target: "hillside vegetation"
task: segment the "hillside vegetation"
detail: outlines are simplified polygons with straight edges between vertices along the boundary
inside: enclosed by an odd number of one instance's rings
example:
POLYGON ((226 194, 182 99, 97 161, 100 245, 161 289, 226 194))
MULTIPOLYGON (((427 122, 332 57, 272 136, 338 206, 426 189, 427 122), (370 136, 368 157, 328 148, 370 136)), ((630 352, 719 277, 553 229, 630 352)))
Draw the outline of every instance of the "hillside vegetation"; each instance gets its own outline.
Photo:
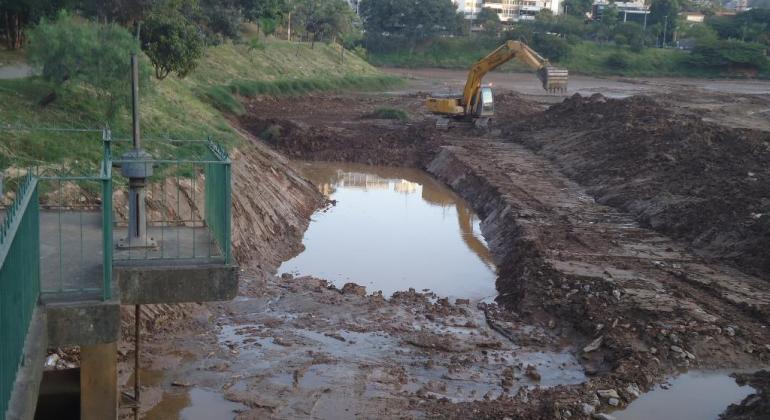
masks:
MULTIPOLYGON (((691 65, 687 59, 691 53, 671 48, 644 48, 639 51, 633 51, 626 47, 587 41, 580 41, 572 44, 554 60, 547 50, 539 51, 553 62, 568 69, 571 73, 593 75, 614 75, 648 77, 738 77, 743 74, 719 69, 691 65)), ((412 51, 407 50, 369 54, 369 60, 373 65, 413 68, 431 67, 457 69, 466 69, 504 42, 499 39, 481 38, 448 38, 431 40, 417 47, 412 51)), ((529 71, 528 67, 515 62, 504 65, 498 71, 529 71)), ((759 71, 756 76, 763 78, 770 78, 770 67, 759 71)))
MULTIPOLYGON (((230 125, 226 115, 243 111, 237 95, 273 94, 297 94, 318 90, 349 90, 375 89, 398 83, 398 79, 384 75, 347 50, 341 60, 339 46, 316 42, 312 49, 309 43, 292 43, 276 40, 254 43, 230 43, 208 48, 198 67, 183 80, 171 75, 163 80, 151 79, 152 88, 141 98, 142 132, 144 138, 170 138, 201 139, 209 136, 227 144, 237 143, 239 138, 230 125)), ((104 126, 103 115, 91 92, 84 87, 71 89, 48 105, 40 105, 40 101, 54 89, 39 76, 27 79, 0 80, 0 123, 5 126, 98 128, 104 126)), ((92 169, 101 156, 98 134, 69 133, 65 134, 36 131, 5 131, 0 146, 0 168, 67 162, 67 166, 87 166, 92 169)), ((130 131, 130 113, 124 109, 111 126, 115 138, 128 138, 130 131)))

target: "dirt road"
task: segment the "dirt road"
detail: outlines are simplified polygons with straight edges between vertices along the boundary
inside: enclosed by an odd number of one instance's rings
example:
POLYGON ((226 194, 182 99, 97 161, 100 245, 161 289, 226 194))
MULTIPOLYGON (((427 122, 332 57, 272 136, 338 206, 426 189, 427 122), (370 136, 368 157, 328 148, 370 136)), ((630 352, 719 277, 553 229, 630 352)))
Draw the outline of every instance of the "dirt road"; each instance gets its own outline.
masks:
MULTIPOLYGON (((621 407, 680 369, 705 368, 758 369, 770 363, 770 334, 765 323, 770 312, 770 286, 762 260, 739 258, 760 251, 768 206, 766 170, 753 164, 770 146, 767 132, 731 128, 747 121, 755 130, 768 124, 755 116, 740 120, 719 103, 725 97, 757 107, 770 103, 769 96, 719 92, 692 99, 690 87, 676 88, 671 81, 644 83, 613 81, 610 93, 639 86, 661 90, 636 109, 638 99, 577 98, 546 111, 550 97, 499 93, 497 100, 498 119, 490 132, 463 131, 437 132, 421 107, 424 80, 417 80, 411 93, 399 95, 318 95, 313 97, 251 100, 238 125, 282 154, 298 158, 412 166, 427 170, 468 201, 482 219, 482 229, 498 269, 497 302, 451 301, 411 290, 387 298, 351 284, 339 290, 321 279, 274 276, 276 265, 296 248, 307 204, 318 202, 286 164, 271 165, 268 152, 239 177, 265 180, 259 204, 250 198, 252 183, 236 181, 236 194, 249 222, 236 221, 236 226, 266 233, 235 244, 244 272, 241 294, 234 302, 200 308, 196 315, 150 334, 143 357, 154 381, 146 384, 143 411, 152 419, 175 415, 167 400, 202 388, 218 393, 228 411, 235 402, 239 418, 586 418, 621 407), (712 177, 739 192, 726 220, 723 208, 709 204, 725 191, 711 188, 712 177), (371 111, 384 107, 407 110, 409 121, 373 119, 371 111), (670 221, 692 219, 713 229, 692 236, 670 221), (291 191, 291 204, 302 208, 285 217, 281 188, 291 191), (755 242, 725 240, 735 228, 755 242), (694 170, 684 161, 686 157, 705 164, 694 170), (705 152, 725 143, 715 159, 705 152), (727 126, 712 123, 721 112, 727 126), (650 223, 651 208, 656 218, 670 223, 650 223), (629 109, 628 114, 610 114, 616 109, 629 109), (695 99, 709 103, 696 109, 695 99), (712 135, 692 140, 705 130, 712 135), (266 252, 278 246, 281 253, 266 252)), ((749 404, 733 410, 744 414, 749 404)))

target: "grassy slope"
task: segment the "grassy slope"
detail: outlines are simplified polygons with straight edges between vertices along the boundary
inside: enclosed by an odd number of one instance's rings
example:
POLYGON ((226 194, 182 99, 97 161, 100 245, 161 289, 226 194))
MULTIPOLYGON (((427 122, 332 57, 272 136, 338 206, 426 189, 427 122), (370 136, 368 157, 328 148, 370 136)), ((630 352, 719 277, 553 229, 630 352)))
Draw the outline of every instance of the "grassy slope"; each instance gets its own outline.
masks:
MULTIPOLYGON (((581 42, 571 46, 571 50, 567 57, 557 63, 577 74, 639 76, 712 77, 725 77, 730 76, 710 70, 683 65, 682 60, 687 53, 679 50, 668 49, 647 48, 637 54, 625 48, 591 42, 581 42), (609 56, 620 52, 627 56, 628 66, 621 69, 608 67, 605 62, 609 56)), ((408 51, 382 54, 370 54, 370 60, 373 64, 400 67, 414 67, 467 68, 474 62, 496 47, 501 42, 477 39, 455 38, 439 40, 418 48, 410 55, 408 51)), ((520 71, 527 70, 521 64, 507 65, 501 70, 520 71)), ((760 77, 770 77, 769 69, 760 77)))
MULTIPOLYGON (((264 49, 253 50, 246 45, 227 44, 209 49, 196 71, 183 80, 172 76, 162 81, 154 81, 153 93, 142 97, 142 137, 204 138, 209 135, 228 144, 237 143, 238 137, 229 125, 225 115, 213 105, 204 92, 213 87, 226 85, 234 81, 258 81, 268 83, 295 78, 329 80, 352 77, 377 79, 380 75, 376 69, 350 53, 345 53, 344 62, 340 64, 338 47, 317 43, 312 50, 309 45, 290 44, 284 41, 273 40, 263 43, 264 49)), ((46 107, 40 107, 37 102, 51 90, 41 79, 29 79, 0 81, 0 123, 22 125, 28 127, 52 126, 61 127, 99 127, 103 125, 98 108, 87 92, 83 91, 60 98, 46 107)), ((65 134, 54 134, 43 132, 3 132, 0 144, 0 168, 11 166, 24 166, 37 163, 66 162, 69 167, 85 163, 90 167, 100 159, 99 135, 65 134), (83 143, 86 138, 91 139, 89 143, 83 143)), ((128 137, 130 121, 128 112, 124 110, 117 123, 112 127, 116 137, 128 137)))

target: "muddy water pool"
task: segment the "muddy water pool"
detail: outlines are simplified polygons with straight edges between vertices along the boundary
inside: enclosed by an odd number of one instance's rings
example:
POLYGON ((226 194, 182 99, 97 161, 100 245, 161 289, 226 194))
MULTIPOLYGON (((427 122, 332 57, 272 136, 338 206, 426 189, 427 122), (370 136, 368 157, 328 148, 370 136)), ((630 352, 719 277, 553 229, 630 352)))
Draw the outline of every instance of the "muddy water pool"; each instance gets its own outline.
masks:
POLYGON ((314 183, 335 205, 315 213, 303 240, 304 252, 280 266, 279 272, 300 275, 310 275, 332 281, 338 288, 350 281, 366 286, 368 292, 380 290, 388 297, 395 291, 413 288, 419 291, 428 289, 440 296, 484 299, 495 295, 495 269, 491 255, 480 232, 480 221, 467 203, 427 173, 416 169, 337 163, 297 163, 303 175, 314 183))
POLYGON ((703 420, 718 419, 720 414, 731 404, 738 403, 751 394, 755 392, 750 386, 739 386, 733 378, 729 376, 729 372, 713 371, 691 371, 678 376, 667 383, 657 387, 635 400, 627 408, 611 414, 618 420, 676 419, 681 420, 703 420))

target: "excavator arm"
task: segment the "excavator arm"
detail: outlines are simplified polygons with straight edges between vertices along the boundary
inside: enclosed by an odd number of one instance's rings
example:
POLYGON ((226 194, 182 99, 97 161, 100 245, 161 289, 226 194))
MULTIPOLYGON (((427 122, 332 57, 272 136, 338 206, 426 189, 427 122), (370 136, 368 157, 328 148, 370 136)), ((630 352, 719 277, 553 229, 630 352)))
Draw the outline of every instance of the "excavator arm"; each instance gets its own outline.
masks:
POLYGON ((566 90, 568 75, 568 70, 550 66, 548 61, 522 42, 509 40, 473 65, 469 72, 463 93, 463 105, 468 112, 473 103, 473 98, 479 91, 484 75, 510 60, 515 58, 537 71, 538 77, 541 81, 545 90, 553 92, 566 90))

